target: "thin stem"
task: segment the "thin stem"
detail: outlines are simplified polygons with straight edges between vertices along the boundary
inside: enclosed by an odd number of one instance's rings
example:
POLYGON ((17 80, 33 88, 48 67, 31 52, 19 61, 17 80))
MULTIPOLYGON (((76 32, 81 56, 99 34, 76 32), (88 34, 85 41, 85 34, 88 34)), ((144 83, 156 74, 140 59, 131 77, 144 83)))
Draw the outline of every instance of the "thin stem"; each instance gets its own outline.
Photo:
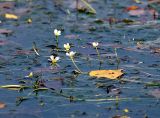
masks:
POLYGON ((81 73, 83 73, 78 67, 75 62, 73 58, 74 57, 70 57, 70 58, 77 70, 81 73))
POLYGON ((97 47, 96 46, 96 51, 98 55, 99 61, 100 59, 100 54, 97 47))
POLYGON ((100 62, 100 67, 102 63, 102 61, 100 55, 100 54, 97 47, 95 47, 98 57, 100 62))
POLYGON ((115 52, 117 64, 117 70, 119 68, 120 60, 118 57, 117 50, 115 47, 115 52))
POLYGON ((56 46, 58 50, 58 36, 56 36, 56 46))
POLYGON ((33 46, 32 46, 34 51, 36 54, 36 55, 40 56, 38 52, 38 50, 35 42, 33 42, 33 46))
POLYGON ((119 96, 116 96, 115 100, 116 98, 116 107, 118 110, 119 102, 119 96))

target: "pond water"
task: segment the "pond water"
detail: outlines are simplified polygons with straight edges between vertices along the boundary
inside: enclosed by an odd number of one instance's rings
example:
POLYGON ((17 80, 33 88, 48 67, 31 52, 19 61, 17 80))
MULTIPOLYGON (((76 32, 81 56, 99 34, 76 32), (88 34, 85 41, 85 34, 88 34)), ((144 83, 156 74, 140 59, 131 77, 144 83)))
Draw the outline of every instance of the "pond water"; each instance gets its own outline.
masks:
MULTIPOLYGON (((0 118, 80 118, 120 118, 120 116, 135 118, 160 118, 160 108, 160 58, 160 21, 159 16, 155 19, 151 13, 146 0, 142 0, 143 4, 136 3, 131 0, 88 0, 92 6, 96 11, 96 14, 91 14, 86 11, 80 12, 76 11, 76 0, 17 0, 12 2, 8 2, 9 6, 1 8, 3 2, 0 2, 1 13, 0 20, 0 29, 7 29, 12 31, 12 33, 0 33, 0 85, 22 85, 30 87, 20 91, 11 90, 0 88, 0 102, 6 103, 6 107, 0 110, 0 118), (84 72, 88 72, 92 70, 105 69, 117 69, 117 63, 116 59, 115 48, 117 49, 117 54, 120 61, 118 68, 123 70, 124 74, 121 78, 114 80, 103 78, 90 77, 86 74, 76 74, 74 66, 70 58, 66 56, 63 46, 66 42, 71 44, 71 50, 77 52, 75 59, 77 66, 84 72), (131 5, 135 5, 146 11, 143 15, 130 15, 125 9, 131 5), (50 55, 57 55, 61 58, 56 67, 52 67, 48 61, 50 55), (53 33, 54 29, 58 29, 63 32, 59 38, 58 51, 55 49, 56 41, 53 33), (99 42, 98 49, 100 53, 100 57, 103 62, 100 67, 99 60, 95 49, 91 46, 94 41, 99 42), (20 16, 17 20, 3 18, 5 13, 11 13, 20 16), (49 90, 41 90, 35 91, 34 89, 37 82, 39 86, 47 87, 49 90), (40 56, 37 56, 33 50, 33 42, 35 42, 40 56), (33 72, 34 77, 30 78, 25 77, 31 72, 33 72), (32 23, 27 23, 28 19, 32 19, 32 23)), ((153 4, 154 5, 158 12, 159 7, 153 4)))

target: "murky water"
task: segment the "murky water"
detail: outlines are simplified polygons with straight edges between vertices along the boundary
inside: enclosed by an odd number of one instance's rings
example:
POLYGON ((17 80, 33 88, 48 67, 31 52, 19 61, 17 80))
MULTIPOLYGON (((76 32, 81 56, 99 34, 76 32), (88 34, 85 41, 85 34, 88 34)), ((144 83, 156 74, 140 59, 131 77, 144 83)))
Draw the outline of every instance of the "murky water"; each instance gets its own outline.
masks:
POLYGON ((160 91, 158 86, 153 86, 147 87, 146 84, 151 82, 155 82, 159 83, 160 75, 160 51, 156 52, 160 47, 159 32, 160 28, 159 19, 153 19, 152 15, 148 13, 140 16, 130 16, 125 8, 132 5, 136 5, 145 9, 147 9, 146 3, 148 2, 143 0, 144 4, 138 4, 130 0, 120 1, 122 0, 94 0, 91 4, 96 10, 97 14, 79 13, 75 10, 76 1, 72 0, 22 0, 17 0, 14 7, 0 12, 2 14, 7 12, 14 13, 21 17, 17 20, 4 19, 3 14, 0 18, 2 22, 0 25, 1 29, 8 29, 13 31, 11 35, 0 34, 0 85, 21 84, 32 87, 36 80, 40 81, 47 87, 52 89, 43 91, 33 92, 33 88, 27 89, 20 92, 6 89, 0 89, 0 101, 6 104, 6 108, 0 110, 0 117, 5 118, 68 118, 73 117, 96 118, 111 118, 117 115, 125 115, 132 118, 159 118, 160 115, 159 110, 160 107, 159 98, 160 91), (125 74, 122 78, 118 80, 98 79, 90 77, 87 75, 78 75, 73 72, 75 68, 70 60, 63 51, 52 50, 56 44, 53 32, 55 28, 59 29, 63 32, 59 39, 59 48, 63 49, 63 43, 70 43, 72 46, 71 50, 75 51, 78 53, 75 58, 78 67, 85 72, 90 72, 88 71, 99 69, 99 61, 95 49, 92 47, 91 42, 96 41, 100 43, 99 50, 103 63, 100 69, 117 69, 117 64, 114 49, 117 48, 117 53, 120 60, 119 68, 123 70, 125 74), (58 67, 51 67, 48 61, 50 55, 53 54, 60 56, 60 62, 58 62, 58 67), (35 42, 39 51, 40 56, 36 56, 34 51, 32 49, 32 43, 35 42), (15 104, 19 97, 27 97, 27 100, 22 101, 20 104, 15 104), (130 19, 136 22, 132 24, 126 24, 123 20, 125 19, 130 19), (29 78, 24 78, 32 71, 37 77, 29 78), (108 22, 113 17, 116 21, 111 24, 108 22), (32 18, 32 23, 27 23, 27 19, 32 18), (155 90, 159 90, 155 96, 154 92, 155 90), (130 112, 124 112, 124 109, 128 109, 130 112), (103 21, 100 23, 96 22, 98 21, 103 21), (141 42, 138 46, 137 42, 141 42))

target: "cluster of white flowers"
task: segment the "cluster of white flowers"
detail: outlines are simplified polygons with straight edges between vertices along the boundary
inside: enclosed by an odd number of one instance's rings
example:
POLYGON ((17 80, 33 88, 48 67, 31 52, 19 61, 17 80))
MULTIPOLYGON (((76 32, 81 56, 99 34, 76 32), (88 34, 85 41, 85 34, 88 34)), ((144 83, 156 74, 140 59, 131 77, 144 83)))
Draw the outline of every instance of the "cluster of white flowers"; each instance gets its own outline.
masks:
POLYGON ((63 45, 65 46, 64 47, 67 53, 66 52, 66 56, 68 56, 72 58, 73 58, 76 53, 77 52, 71 51, 69 53, 70 48, 70 44, 68 43, 63 45))
MULTIPOLYGON (((72 51, 70 51, 71 46, 69 45, 71 44, 67 43, 65 44, 64 45, 65 50, 66 52, 66 56, 67 56, 73 59, 74 55, 75 57, 76 52, 72 51)), ((56 57, 52 55, 51 54, 50 59, 47 59, 53 63, 51 64, 56 64, 57 62, 58 60, 59 62, 60 57, 56 57)), ((61 35, 61 31, 56 29, 54 31, 54 35, 57 37, 61 35)), ((92 46, 95 48, 97 48, 99 44, 98 42, 92 42, 92 46)))

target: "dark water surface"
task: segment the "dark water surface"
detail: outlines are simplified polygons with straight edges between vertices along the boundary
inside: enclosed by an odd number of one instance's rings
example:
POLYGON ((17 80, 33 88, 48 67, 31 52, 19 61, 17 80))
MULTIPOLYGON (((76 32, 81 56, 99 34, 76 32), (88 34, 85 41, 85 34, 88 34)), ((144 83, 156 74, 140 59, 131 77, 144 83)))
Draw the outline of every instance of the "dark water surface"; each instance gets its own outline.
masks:
POLYGON ((75 9, 76 2, 73 0, 17 0, 12 8, 4 9, 0 11, 1 16, 0 19, 2 22, 0 25, 0 29, 8 29, 13 31, 11 35, 0 34, 0 85, 21 84, 32 87, 34 82, 37 80, 42 82, 47 87, 52 89, 45 91, 33 92, 32 88, 24 90, 20 92, 6 89, 0 89, 0 102, 7 104, 6 108, 0 110, 0 118, 76 118, 80 117, 85 118, 111 118, 115 116, 123 116, 125 115, 132 118, 160 118, 160 101, 160 91, 159 86, 146 86, 147 83, 155 82, 160 84, 160 52, 156 51, 160 48, 160 19, 153 19, 153 16, 147 10, 147 1, 143 0, 144 4, 138 4, 131 0, 93 0, 91 3, 96 10, 96 15, 85 13, 78 13, 75 9), (59 66, 51 69, 50 63, 48 61, 50 55, 57 54, 57 51, 52 50, 56 42, 53 33, 54 28, 60 29, 63 33, 59 38, 59 48, 63 48, 63 43, 69 43, 73 45, 72 50, 78 53, 75 58, 77 65, 82 70, 86 72, 93 70, 99 69, 99 61, 95 49, 91 46, 91 42, 96 41, 100 43, 99 50, 103 63, 100 69, 116 69, 117 65, 114 48, 117 48, 117 51, 120 62, 119 68, 124 70, 125 75, 119 80, 98 79, 90 77, 87 75, 77 75, 72 72, 75 68, 67 56, 66 58, 65 52, 58 52, 58 56, 62 59, 58 63, 59 66), (146 13, 140 16, 130 16, 125 8, 132 5, 136 5, 146 10, 146 13), (10 20, 3 17, 3 13, 14 13, 21 17, 17 20, 10 20), (36 56, 32 48, 32 43, 35 42, 39 51, 40 56, 36 56), (19 97, 27 97, 27 99, 20 104, 15 104, 19 97), (25 78, 31 71, 39 77, 25 78), (128 24, 123 19, 130 19, 134 21, 134 23, 128 24), (27 23, 27 19, 32 18, 32 23, 27 23), (109 21, 114 18, 115 21, 110 24, 109 21), (130 112, 124 112, 124 109, 128 109, 130 112), (136 45, 138 41, 141 45, 136 45), (119 97, 119 101, 115 99, 119 97), (73 96, 73 101, 71 101, 73 96))

